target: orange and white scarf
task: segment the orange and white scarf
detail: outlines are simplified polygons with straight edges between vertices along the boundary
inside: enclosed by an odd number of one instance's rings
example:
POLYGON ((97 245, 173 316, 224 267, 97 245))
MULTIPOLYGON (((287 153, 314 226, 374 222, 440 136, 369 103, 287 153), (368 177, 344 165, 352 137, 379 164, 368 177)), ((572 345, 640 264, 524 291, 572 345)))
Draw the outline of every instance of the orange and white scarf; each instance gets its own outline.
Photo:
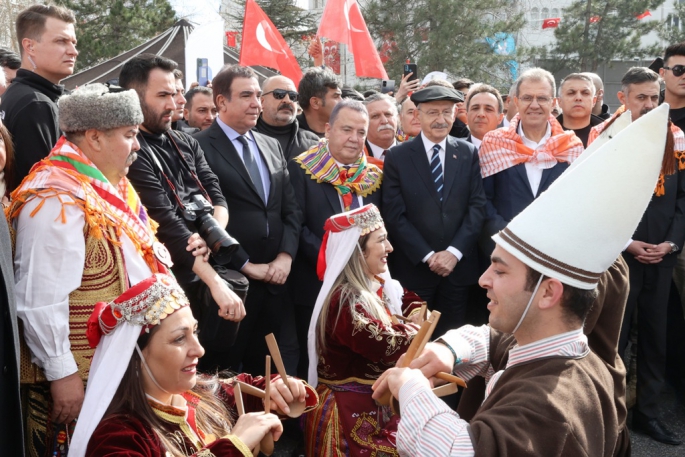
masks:
POLYGON ((523 140, 518 133, 518 126, 521 118, 518 113, 511 121, 508 127, 497 129, 486 134, 483 139, 479 152, 479 157, 482 177, 485 178, 522 163, 532 163, 543 169, 550 169, 559 162, 565 162, 572 163, 584 150, 582 142, 573 131, 564 131, 560 123, 552 115, 548 120, 551 126, 551 136, 545 144, 536 149, 532 149, 524 144, 523 140))

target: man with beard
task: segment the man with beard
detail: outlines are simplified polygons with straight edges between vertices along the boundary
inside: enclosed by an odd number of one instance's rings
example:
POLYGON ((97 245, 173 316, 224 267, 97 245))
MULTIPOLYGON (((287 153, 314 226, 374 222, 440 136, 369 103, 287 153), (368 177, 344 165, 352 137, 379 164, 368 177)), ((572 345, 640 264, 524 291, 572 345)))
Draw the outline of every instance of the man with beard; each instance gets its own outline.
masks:
POLYGON ((186 103, 184 110, 184 117, 189 126, 200 131, 207 129, 213 122, 217 114, 217 110, 213 98, 213 93, 211 88, 203 86, 197 86, 185 93, 186 103))
MULTIPOLYGON (((677 445, 682 442, 659 418, 659 403, 665 381, 667 341, 667 311, 671 280, 678 253, 685 242, 685 153, 685 137, 680 129, 669 122, 669 135, 660 176, 652 198, 629 244, 623 254, 630 271, 630 289, 619 342, 619 351, 623 356, 628 342, 634 313, 637 312, 637 398, 633 413, 632 429, 646 433, 655 440, 666 444, 677 445)), ((633 122, 659 105, 660 76, 646 67, 632 67, 622 78, 622 89, 617 95, 623 106, 607 121, 593 128, 589 143, 626 110, 630 110, 633 122)))
POLYGON ((559 87, 559 103, 562 113, 557 116, 557 120, 565 130, 573 130, 576 135, 583 143, 585 148, 588 144, 588 138, 592 127, 602 123, 603 119, 592 114, 593 107, 596 100, 595 89, 594 85, 589 77, 584 74, 578 73, 572 73, 562 80, 559 87))
POLYGON ((450 86, 434 85, 415 92, 410 98, 416 104, 421 125, 421 134, 412 140, 396 146, 386 158, 384 172, 382 214, 395 249, 392 255, 393 274, 406 288, 415 292, 428 303, 429 307, 442 313, 436 332, 463 325, 467 306, 469 287, 477 282, 477 266, 476 245, 485 213, 485 199, 476 148, 470 143, 448 136, 455 114, 455 104, 462 97, 450 86))
POLYGON ((366 107, 369 115, 369 129, 365 146, 365 153, 369 162, 377 166, 382 170, 384 161, 389 149, 396 144, 396 136, 398 117, 397 107, 394 99, 388 95, 379 93, 371 96, 363 102, 366 107))
MULTIPOLYGON (((196 316, 200 320, 203 301, 201 296, 208 291, 218 307, 205 312, 218 313, 224 320, 239 321, 246 315, 242 302, 219 275, 208 261, 208 256, 197 254, 205 251, 206 243, 198 233, 195 224, 184 217, 184 207, 189 204, 192 196, 201 196, 213 206, 213 216, 220 227, 225 228, 228 221, 228 213, 226 201, 221 192, 218 179, 209 167, 197 141, 185 133, 171 130, 172 117, 176 106, 174 102, 177 92, 173 71, 177 68, 174 61, 151 54, 141 54, 128 61, 123 67, 119 77, 120 85, 137 91, 144 117, 138 137, 141 148, 128 176, 153 220, 159 224, 157 235, 159 239, 169 250, 173 263, 172 272, 188 296, 196 316)), ((203 359, 204 363, 212 365, 214 355, 209 351, 203 359)))
POLYGON ((254 130, 277 140, 280 145, 287 162, 316 144, 320 138, 311 131, 300 128, 297 118, 297 102, 299 97, 294 84, 289 78, 280 75, 267 78, 262 85, 262 93, 260 98, 262 107, 262 112, 254 130))

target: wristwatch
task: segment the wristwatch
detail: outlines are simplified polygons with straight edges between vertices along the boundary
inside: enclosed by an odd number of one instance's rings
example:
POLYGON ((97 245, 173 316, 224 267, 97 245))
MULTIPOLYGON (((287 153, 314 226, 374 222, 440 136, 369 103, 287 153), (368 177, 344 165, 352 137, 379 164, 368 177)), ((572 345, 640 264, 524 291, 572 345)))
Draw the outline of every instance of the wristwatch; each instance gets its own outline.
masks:
POLYGON ((668 241, 667 242, 671 247, 670 255, 671 254, 676 252, 680 249, 679 248, 675 243, 668 241))

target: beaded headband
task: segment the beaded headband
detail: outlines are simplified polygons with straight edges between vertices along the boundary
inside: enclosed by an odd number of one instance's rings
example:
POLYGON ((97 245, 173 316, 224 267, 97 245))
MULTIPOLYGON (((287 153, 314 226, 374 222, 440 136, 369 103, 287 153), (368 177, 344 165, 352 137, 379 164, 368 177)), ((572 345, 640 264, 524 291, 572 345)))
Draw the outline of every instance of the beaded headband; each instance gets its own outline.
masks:
POLYGON ((108 303, 102 302, 96 303, 94 310, 88 321, 86 335, 91 347, 96 347, 103 335, 109 334, 117 328, 119 324, 125 321, 133 325, 140 325, 143 331, 149 332, 150 328, 158 324, 165 318, 177 310, 189 305, 186 295, 173 277, 166 274, 156 274, 130 288, 115 300, 108 303))
POLYGON ((325 232, 319 252, 317 263, 317 274, 320 280, 323 280, 327 265, 326 256, 326 251, 328 243, 329 235, 342 232, 355 227, 361 230, 360 237, 379 229, 384 226, 384 222, 377 207, 371 203, 360 208, 346 212, 330 217, 325 223, 324 228, 325 232))

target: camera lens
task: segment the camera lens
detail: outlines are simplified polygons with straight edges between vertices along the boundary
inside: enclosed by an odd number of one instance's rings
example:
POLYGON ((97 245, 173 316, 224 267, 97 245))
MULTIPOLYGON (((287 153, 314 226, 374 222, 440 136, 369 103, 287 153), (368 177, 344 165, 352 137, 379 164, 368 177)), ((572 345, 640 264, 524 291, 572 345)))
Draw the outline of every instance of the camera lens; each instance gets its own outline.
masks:
POLYGON ((239 243, 226 232, 210 214, 204 214, 196 222, 199 234, 206 242, 213 255, 213 258, 217 264, 224 265, 230 262, 231 256, 239 248, 239 243))

